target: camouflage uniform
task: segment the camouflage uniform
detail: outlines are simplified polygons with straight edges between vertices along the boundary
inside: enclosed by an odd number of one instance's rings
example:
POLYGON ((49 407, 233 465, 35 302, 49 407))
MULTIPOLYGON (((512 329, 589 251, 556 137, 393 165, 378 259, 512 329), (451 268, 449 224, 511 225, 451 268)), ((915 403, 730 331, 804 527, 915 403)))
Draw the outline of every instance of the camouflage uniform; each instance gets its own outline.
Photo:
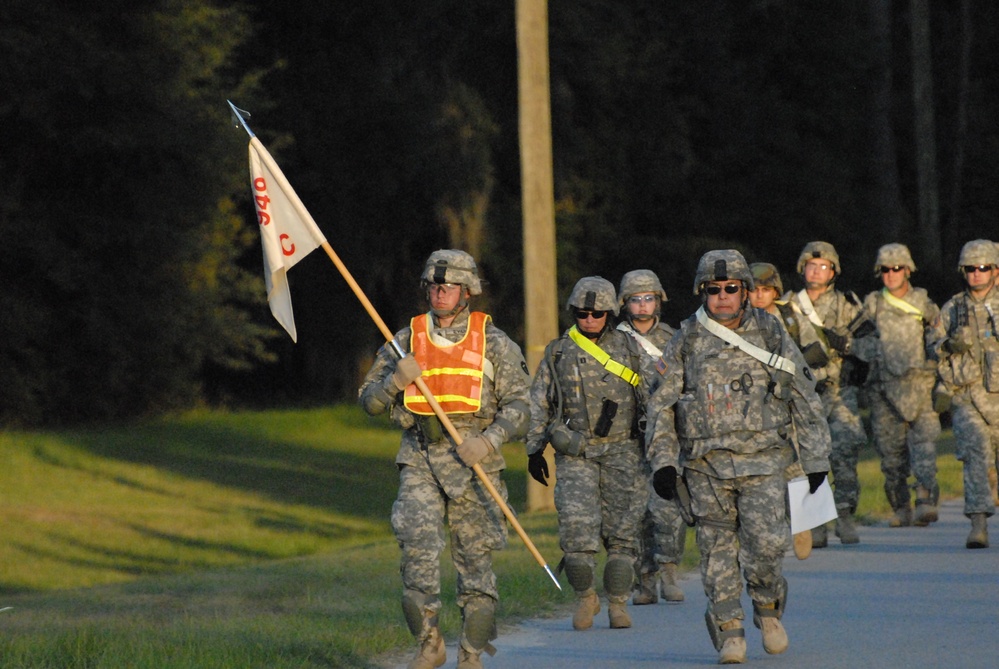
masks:
MULTIPOLYGON (((938 496, 935 441, 941 432, 939 417, 933 408, 932 393, 936 375, 936 360, 931 348, 936 339, 940 311, 924 289, 909 285, 906 294, 894 299, 886 287, 870 293, 864 300, 864 308, 877 329, 872 335, 854 340, 853 353, 870 364, 866 386, 870 407, 873 436, 880 457, 886 496, 896 514, 891 523, 896 526, 909 524, 911 518, 910 493, 907 480, 910 473, 914 474, 918 491, 916 522, 923 525, 936 519, 936 500, 938 496), (898 300, 907 304, 908 308, 898 304, 898 300)), ((890 244, 880 249, 874 272, 880 277, 882 266, 916 269, 907 248, 900 244, 890 244)))
MULTIPOLYGON (((451 536, 453 561, 457 572, 457 600, 465 622, 461 647, 476 651, 492 648, 487 642, 495 638, 494 609, 499 597, 490 553, 506 546, 507 530, 504 514, 474 473, 456 454, 455 446, 435 416, 416 416, 402 405, 402 395, 391 382, 397 359, 387 344, 380 349, 358 392, 361 405, 372 416, 390 410, 393 422, 404 430, 396 461, 400 475, 399 491, 391 513, 392 527, 402 552, 400 569, 403 583, 403 608, 409 628, 422 644, 430 633, 437 634, 437 617, 440 606, 440 557, 445 545, 445 522, 451 536)), ((500 474, 506 465, 499 446, 524 436, 529 418, 529 374, 520 348, 489 320, 485 329, 486 367, 481 389, 481 408, 474 413, 449 414, 449 418, 463 439, 480 432, 493 448, 479 464, 505 500, 507 491, 500 474)), ((438 316, 432 314, 433 335, 455 343, 465 337, 470 313, 465 307, 447 328, 440 328, 438 316)), ((404 353, 410 351, 411 327, 403 328, 393 338, 404 353)))
MULTIPOLYGON (((964 470, 965 514, 975 523, 978 515, 984 531, 984 519, 994 514, 995 505, 988 479, 988 469, 996 464, 999 451, 999 341, 997 333, 999 322, 999 293, 993 276, 991 288, 979 299, 966 290, 954 296, 942 307, 941 328, 945 335, 937 344, 939 359, 938 374, 947 391, 952 395, 951 406, 953 428, 964 470)), ((959 265, 999 264, 999 250, 983 239, 965 244, 959 265)), ((968 547, 982 547, 974 544, 969 536, 968 547)))
MULTIPOLYGON (((776 318, 762 310, 747 307, 735 332, 749 343, 783 357, 795 364, 795 374, 774 369, 708 331, 694 315, 681 323, 680 331, 667 345, 652 374, 647 427, 648 455, 654 472, 673 466, 684 475, 696 524, 702 579, 709 602, 706 616, 709 632, 718 650, 727 634, 742 637, 741 621, 744 617, 740 599, 742 584, 740 565, 754 606, 754 621, 759 627, 762 618, 781 619, 786 604, 787 582, 782 575, 782 560, 786 546, 785 470, 796 456, 790 433, 794 429, 799 443, 799 456, 803 470, 810 473, 828 472, 829 432, 810 372, 800 352, 776 318)), ((752 288, 752 274, 739 274, 730 267, 746 264, 736 251, 715 251, 702 258, 702 265, 728 258, 729 276, 752 288)))
MULTIPOLYGON (((602 546, 608 553, 602 583, 611 608, 623 606, 631 592, 639 549, 640 524, 647 505, 647 481, 638 424, 641 390, 608 369, 570 337, 578 327, 574 326, 547 345, 531 387, 531 419, 526 441, 527 454, 542 453, 549 442, 554 446, 557 476, 554 494, 565 571, 582 607, 586 601, 598 608, 594 587, 596 554, 602 546), (571 440, 571 448, 561 445, 571 440)), ((608 326, 594 343, 615 361, 636 374, 643 355, 633 337, 608 326)), ((587 277, 578 281, 569 305, 583 307, 583 299, 575 296, 589 293, 587 308, 608 311, 608 320, 616 310, 614 285, 599 277, 587 277)))
MULTIPOLYGON (((642 521, 641 538, 641 558, 639 562, 640 587, 636 592, 634 603, 655 603, 658 599, 658 591, 661 586, 669 601, 683 601, 683 592, 675 587, 675 573, 665 571, 668 565, 676 566, 681 562, 685 548, 687 527, 675 503, 662 499, 651 490, 651 470, 646 461, 645 471, 649 482, 649 503, 642 521), (660 585, 657 577, 662 571, 664 582, 660 585)), ((623 276, 618 298, 622 319, 617 328, 635 338, 644 352, 653 360, 658 358, 666 344, 675 333, 675 329, 660 320, 660 309, 656 311, 652 328, 644 334, 638 332, 629 319, 626 301, 632 294, 643 292, 657 293, 660 301, 665 302, 667 298, 657 276, 649 270, 635 270, 623 276)))
MULTIPOLYGON (((830 458, 835 502, 841 518, 851 518, 857 508, 860 490, 857 468, 860 450, 867 440, 860 417, 857 388, 843 375, 845 358, 843 353, 829 345, 827 330, 843 334, 860 311, 859 299, 852 301, 842 292, 830 287, 815 300, 810 307, 805 304, 804 291, 786 293, 783 299, 797 306, 804 315, 798 319, 800 326, 800 345, 807 361, 811 360, 810 351, 822 349, 825 359, 824 364, 809 364, 817 383, 816 389, 821 398, 832 439, 832 450, 830 458), (813 311, 822 326, 816 326, 809 315, 813 311)), ((840 261, 831 246, 823 241, 806 245, 798 264, 798 272, 802 273, 807 258, 812 257, 833 260, 838 275, 840 261), (814 246, 816 251, 808 251, 814 246)))

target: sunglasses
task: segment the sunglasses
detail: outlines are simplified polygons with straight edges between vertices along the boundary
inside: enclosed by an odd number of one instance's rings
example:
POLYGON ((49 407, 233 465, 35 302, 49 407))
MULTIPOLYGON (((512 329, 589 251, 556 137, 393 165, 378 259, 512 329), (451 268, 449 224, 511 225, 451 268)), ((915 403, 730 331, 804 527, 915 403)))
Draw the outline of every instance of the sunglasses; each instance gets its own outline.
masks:
POLYGON ((985 273, 989 272, 993 269, 993 265, 989 264, 985 264, 981 265, 966 265, 962 267, 965 274, 970 274, 976 271, 981 273, 985 273))
POLYGON ((635 295, 628 298, 628 302, 632 304, 651 303, 655 301, 657 296, 653 294, 649 294, 647 295, 635 295))
POLYGON ((724 286, 712 285, 705 286, 704 291, 709 295, 715 296, 720 294, 724 288, 726 294, 735 294, 741 291, 742 287, 741 285, 733 284, 729 284, 724 286))
POLYGON ((574 318, 581 320, 591 317, 598 320, 606 316, 609 312, 605 310, 586 310, 574 309, 574 318))
POLYGON ((894 273, 901 272, 907 268, 904 266, 897 265, 892 267, 885 266, 881 266, 880 270, 882 274, 894 273))

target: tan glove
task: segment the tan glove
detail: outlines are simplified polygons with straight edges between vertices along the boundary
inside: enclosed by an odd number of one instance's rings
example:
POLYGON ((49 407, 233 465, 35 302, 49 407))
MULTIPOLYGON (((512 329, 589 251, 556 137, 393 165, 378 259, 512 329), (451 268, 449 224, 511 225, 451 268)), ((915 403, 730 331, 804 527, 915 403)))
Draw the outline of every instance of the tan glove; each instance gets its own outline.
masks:
POLYGON ((480 433, 467 437, 455 447, 458 456, 466 466, 471 467, 479 462, 492 452, 493 448, 492 444, 480 433))
POLYGON ((396 368, 391 377, 394 384, 399 391, 403 390, 410 384, 422 375, 422 369, 412 354, 407 354, 406 356, 398 360, 396 364, 396 368))

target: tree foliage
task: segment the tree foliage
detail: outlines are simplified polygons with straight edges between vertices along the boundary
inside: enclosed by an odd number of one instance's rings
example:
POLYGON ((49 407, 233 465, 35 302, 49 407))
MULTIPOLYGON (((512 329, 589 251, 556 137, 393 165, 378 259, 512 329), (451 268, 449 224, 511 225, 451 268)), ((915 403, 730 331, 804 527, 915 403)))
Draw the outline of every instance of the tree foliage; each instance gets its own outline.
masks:
MULTIPOLYGON (((514 5, 507 0, 372 0, 366 3, 308 0, 276 6, 257 0, 113 0, 85 10, 57 0, 11 0, 0 11, 2 173, 0 225, 9 243, 0 252, 6 291, 0 298, 0 413, 23 421, 128 415, 217 395, 317 402, 350 397, 382 337, 322 253, 305 258, 290 274, 300 343, 277 336, 261 295, 259 247, 246 185, 245 138, 225 124, 225 97, 253 113, 250 124, 272 151, 329 240, 391 329, 400 328, 424 306, 416 285, 421 263, 434 248, 456 245, 474 251, 489 285, 480 302, 513 337, 522 339, 522 266, 514 5)), ((908 3, 705 0, 549 0, 550 62, 560 297, 583 275, 598 274, 616 282, 623 272, 643 266, 657 271, 671 297, 665 316, 674 323, 695 307, 689 284, 697 258, 710 248, 731 247, 779 267, 789 288, 798 251, 810 239, 831 241, 844 259, 841 286, 862 293, 874 287, 869 266, 880 243, 909 243, 919 264, 933 239, 916 236, 918 187, 908 3)), ((989 236, 999 205, 995 191, 998 97, 990 81, 997 7, 967 2, 930 4, 930 50, 941 212, 943 269, 924 265, 916 280, 942 301, 959 285, 950 266, 964 240, 989 236)))
POLYGON ((93 5, 15 0, 0 9, 0 75, 5 93, 0 109, 2 193, 0 199, 0 234, 8 241, 0 251, 4 287, 0 335, 0 413, 5 421, 26 423, 125 416, 189 403, 197 396, 206 365, 241 366, 265 357, 265 330, 250 320, 246 307, 260 299, 261 281, 236 263, 246 245, 256 242, 231 201, 240 165, 245 171, 245 157, 233 150, 240 145, 223 134, 225 92, 237 82, 229 70, 232 56, 248 35, 249 25, 240 11, 197 0, 113 1, 93 5))

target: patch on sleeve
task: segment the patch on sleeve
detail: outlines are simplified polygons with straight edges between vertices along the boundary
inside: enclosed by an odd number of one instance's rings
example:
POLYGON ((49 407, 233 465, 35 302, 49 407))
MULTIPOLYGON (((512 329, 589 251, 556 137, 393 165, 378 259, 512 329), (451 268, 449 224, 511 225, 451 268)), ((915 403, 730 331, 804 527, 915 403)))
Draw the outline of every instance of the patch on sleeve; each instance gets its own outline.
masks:
POLYGON ((668 365, 661 355, 656 362, 655 367, 656 371, 662 376, 665 376, 668 370, 668 365))

